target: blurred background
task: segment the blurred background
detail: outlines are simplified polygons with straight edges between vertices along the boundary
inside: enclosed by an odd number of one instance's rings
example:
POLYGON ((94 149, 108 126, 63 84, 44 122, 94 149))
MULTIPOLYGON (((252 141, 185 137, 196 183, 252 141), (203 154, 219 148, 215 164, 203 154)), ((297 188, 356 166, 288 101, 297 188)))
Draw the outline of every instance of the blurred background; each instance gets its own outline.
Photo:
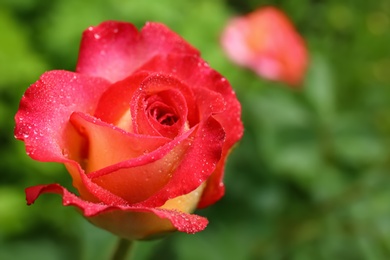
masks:
POLYGON ((141 28, 147 20, 163 22, 200 50, 204 59, 230 81, 242 104, 245 133, 241 142, 230 156, 226 171, 226 196, 214 206, 197 212, 209 219, 210 223, 205 231, 192 235, 176 233, 165 239, 136 243, 134 259, 222 260, 255 259, 390 259, 390 0, 369 1, 363 0, 346 1, 330 0, 263 1, 247 0, 203 0, 191 1, 169 0, 152 1, 112 0, 66 0, 61 1, 17 0, 0 0, 0 171, 0 259, 80 260, 107 259, 116 244, 114 236, 89 224, 71 207, 63 207, 59 195, 44 195, 31 207, 25 205, 24 188, 31 185, 58 182, 71 187, 70 178, 61 165, 35 162, 26 155, 23 143, 13 139, 14 117, 23 92, 46 70, 59 69, 74 70, 82 31, 107 19, 129 21, 141 28), (282 9, 291 19, 306 41, 310 55, 310 65, 302 90, 294 90, 283 84, 262 80, 257 75, 230 62, 220 47, 219 37, 227 21, 233 16, 246 14, 261 6, 271 4, 282 9))

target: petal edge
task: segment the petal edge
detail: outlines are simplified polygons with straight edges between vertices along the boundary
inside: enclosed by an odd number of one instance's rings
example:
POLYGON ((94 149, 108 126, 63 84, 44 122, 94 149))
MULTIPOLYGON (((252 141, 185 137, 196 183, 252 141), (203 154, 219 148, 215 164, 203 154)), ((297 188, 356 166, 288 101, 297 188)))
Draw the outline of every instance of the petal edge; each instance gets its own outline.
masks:
POLYGON ((136 207, 120 205, 108 205, 89 202, 85 201, 58 184, 51 184, 47 185, 39 185, 26 188, 26 199, 29 206, 42 194, 47 193, 53 193, 61 195, 64 206, 74 206, 80 209, 85 217, 89 219, 94 224, 122 237, 130 239, 144 239, 155 234, 168 232, 176 230, 192 234, 201 231, 206 228, 208 221, 206 218, 193 214, 189 214, 173 210, 157 208, 140 207, 136 207), (146 230, 140 230, 138 225, 144 225, 146 230), (127 220, 139 221, 139 223, 133 223, 127 220), (160 218, 161 222, 156 223, 160 218), (114 221, 119 219, 123 221, 114 221), (168 220, 171 224, 167 223, 168 220), (130 231, 128 234, 126 231, 130 231), (157 215, 158 219, 155 218, 157 215), (132 231, 137 233, 132 233, 132 231))

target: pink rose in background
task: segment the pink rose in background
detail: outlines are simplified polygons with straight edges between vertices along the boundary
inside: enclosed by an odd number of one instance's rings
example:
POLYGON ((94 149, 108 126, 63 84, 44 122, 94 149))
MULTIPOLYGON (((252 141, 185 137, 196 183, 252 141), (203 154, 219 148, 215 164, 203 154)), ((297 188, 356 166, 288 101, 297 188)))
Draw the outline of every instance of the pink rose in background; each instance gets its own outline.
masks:
POLYGON ((284 82, 293 86, 298 86, 302 83, 306 70, 308 62, 308 55, 304 41, 286 15, 281 11, 273 7, 263 7, 243 17, 236 17, 229 21, 222 35, 221 42, 224 49, 230 59, 239 65, 250 68, 260 76, 266 79, 284 82))
POLYGON ((50 71, 43 74, 40 79, 29 87, 22 98, 16 117, 15 137, 25 142, 26 150, 30 157, 38 161, 63 163, 73 179, 73 186, 79 191, 77 196, 58 184, 40 185, 26 188, 27 203, 32 204, 41 193, 56 193, 62 196, 64 205, 76 206, 90 222, 121 237, 131 239, 145 239, 176 230, 191 233, 203 230, 209 222, 205 218, 191 214, 196 208, 207 207, 221 198, 224 193, 223 176, 226 159, 232 147, 242 136, 241 107, 229 83, 217 72, 212 69, 201 59, 198 51, 162 24, 148 22, 140 32, 131 23, 109 21, 87 29, 83 34, 76 72, 62 71, 50 71))

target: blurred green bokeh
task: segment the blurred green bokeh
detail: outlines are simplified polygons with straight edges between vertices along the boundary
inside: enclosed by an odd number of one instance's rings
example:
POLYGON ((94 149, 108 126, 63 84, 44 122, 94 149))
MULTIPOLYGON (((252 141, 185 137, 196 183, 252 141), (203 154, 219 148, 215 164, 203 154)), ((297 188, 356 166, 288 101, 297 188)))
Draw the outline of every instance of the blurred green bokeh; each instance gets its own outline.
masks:
POLYGON ((69 177, 61 165, 35 162, 26 155, 23 144, 13 139, 14 115, 23 92, 46 70, 57 69, 74 70, 82 30, 108 19, 129 21, 141 28, 146 21, 162 21, 200 50, 204 59, 230 80, 242 104, 245 136, 231 156, 226 171, 226 196, 214 206, 197 212, 209 219, 210 223, 205 231, 192 235, 177 233, 165 239, 136 244, 135 259, 208 259, 212 260, 265 259, 390 259, 390 249, 390 0, 371 1, 303 0, 292 1, 216 0, 183 1, 177 0, 144 1, 120 0, 68 0, 56 1, 22 0, 0 0, 0 142, 0 259, 69 259, 90 260, 107 259, 116 243, 114 236, 89 224, 72 207, 63 207, 59 196, 44 195, 32 206, 27 208, 24 198, 24 188, 31 185, 58 182, 71 187, 69 177), (219 36, 228 19, 251 11, 260 6, 270 4, 279 7, 289 15, 307 42, 311 58, 310 66, 302 92, 293 90, 282 84, 264 81, 251 72, 236 66, 227 59, 219 46, 219 36))

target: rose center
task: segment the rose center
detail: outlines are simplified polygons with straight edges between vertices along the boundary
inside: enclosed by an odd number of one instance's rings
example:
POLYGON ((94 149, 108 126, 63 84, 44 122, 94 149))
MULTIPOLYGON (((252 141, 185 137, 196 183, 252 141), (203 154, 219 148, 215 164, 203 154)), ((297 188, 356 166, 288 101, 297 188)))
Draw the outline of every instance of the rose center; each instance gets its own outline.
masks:
POLYGON ((159 135, 170 138, 174 138, 175 137, 184 130, 186 124, 187 114, 187 104, 181 92, 175 89, 169 89, 156 92, 149 91, 148 95, 142 96, 137 109, 133 115, 137 115, 135 125, 137 128, 135 132, 152 135, 159 135))
POLYGON ((167 126, 172 126, 179 120, 179 116, 177 115, 176 110, 172 105, 169 99, 164 98, 163 96, 158 95, 154 95, 147 98, 146 99, 146 110, 148 114, 149 118, 156 121, 157 122, 162 125, 167 126))
POLYGON ((179 118, 178 117, 169 107, 163 107, 158 106, 147 110, 149 110, 149 115, 161 124, 169 126, 171 126, 177 122, 179 118))

